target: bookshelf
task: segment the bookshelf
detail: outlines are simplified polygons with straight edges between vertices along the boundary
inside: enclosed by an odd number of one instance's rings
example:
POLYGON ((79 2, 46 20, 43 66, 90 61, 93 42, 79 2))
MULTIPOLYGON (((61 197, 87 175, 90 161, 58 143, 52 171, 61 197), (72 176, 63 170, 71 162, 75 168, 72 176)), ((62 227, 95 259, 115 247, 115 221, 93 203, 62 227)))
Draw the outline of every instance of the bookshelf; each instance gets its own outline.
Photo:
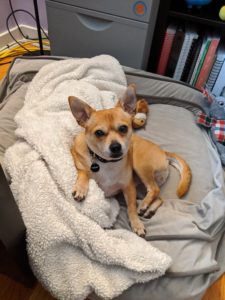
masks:
POLYGON ((182 21, 190 21, 196 24, 200 25, 205 25, 211 27, 219 28, 223 30, 225 30, 225 22, 220 21, 216 19, 209 18, 207 15, 203 16, 191 15, 190 13, 186 12, 179 12, 172 10, 167 14, 172 18, 175 18, 182 21))
MULTIPOLYGON (((157 20, 156 23, 156 29, 154 33, 152 47, 149 58, 148 71, 155 73, 157 73, 158 68, 158 64, 160 60, 160 56, 163 46, 165 36, 167 29, 170 24, 175 24, 180 27, 190 26, 195 29, 198 34, 199 39, 203 37, 207 31, 210 34, 215 35, 220 38, 219 48, 221 45, 225 45, 225 21, 220 20, 219 15, 219 11, 222 6, 225 5, 225 0, 213 0, 209 5, 203 6, 200 8, 193 7, 192 9, 188 9, 185 0, 166 0, 168 1, 161 0, 160 2, 157 20)), ((162 75, 173 77, 172 75, 167 73, 162 75)), ((176 38, 174 42, 176 42, 176 38)))
POLYGON ((220 27, 224 29, 225 29, 225 22, 220 20, 218 15, 220 9, 225 3, 223 0, 214 0, 208 5, 204 6, 203 5, 201 9, 194 8, 190 10, 191 9, 188 9, 184 0, 173 0, 175 1, 170 1, 171 5, 168 14, 169 16, 189 21, 195 22, 196 24, 199 23, 214 27, 220 27))

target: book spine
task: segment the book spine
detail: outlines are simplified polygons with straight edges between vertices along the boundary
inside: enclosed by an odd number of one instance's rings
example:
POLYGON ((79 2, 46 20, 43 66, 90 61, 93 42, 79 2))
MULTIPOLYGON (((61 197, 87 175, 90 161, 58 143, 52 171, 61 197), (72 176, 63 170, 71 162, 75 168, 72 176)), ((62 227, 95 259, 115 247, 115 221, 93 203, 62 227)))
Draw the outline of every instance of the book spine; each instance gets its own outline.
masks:
POLYGON ((209 76, 207 82, 207 87, 211 92, 213 88, 220 71, 222 67, 224 60, 224 59, 222 60, 218 57, 216 57, 215 61, 212 68, 209 76))
POLYGON ((220 40, 219 38, 213 38, 210 45, 206 55, 205 58, 204 62, 200 71, 199 74, 198 78, 196 82, 195 87, 201 90, 203 89, 207 79, 209 75, 210 70, 211 70, 214 59, 215 54, 220 40))
POLYGON ((169 58, 169 60, 167 66, 165 75, 171 77, 173 77, 176 67, 178 57, 179 57, 182 47, 184 39, 184 31, 180 28, 178 28, 175 34, 174 40, 169 58))
POLYGON ((185 37, 181 51, 180 55, 179 56, 177 64, 173 77, 174 79, 179 80, 181 79, 181 77, 184 67, 187 57, 188 53, 189 53, 193 37, 190 33, 186 33, 185 36, 185 37))
POLYGON ((225 86, 225 79, 224 81, 225 75, 225 62, 224 60, 223 65, 220 71, 214 86, 212 92, 215 96, 220 96, 222 93, 225 86))
POLYGON ((199 76, 199 74, 205 59, 207 53, 210 45, 211 43, 211 39, 208 39, 207 41, 201 57, 200 56, 200 61, 198 65, 196 73, 192 84, 195 85, 199 76))
POLYGON ((194 82, 195 75, 197 71, 198 66, 204 50, 206 43, 206 41, 203 41, 202 44, 198 57, 196 61, 196 62, 192 75, 190 80, 190 84, 193 85, 193 80, 194 82))
POLYGON ((160 75, 164 75, 165 74, 168 61, 175 35, 175 30, 173 29, 168 28, 165 35, 163 44, 157 69, 156 73, 160 75))
POLYGON ((187 66, 188 70, 187 82, 190 84, 192 76, 193 73, 199 56, 200 51, 201 51, 202 40, 201 38, 196 41, 196 46, 193 50, 193 53, 191 55, 191 63, 187 66))

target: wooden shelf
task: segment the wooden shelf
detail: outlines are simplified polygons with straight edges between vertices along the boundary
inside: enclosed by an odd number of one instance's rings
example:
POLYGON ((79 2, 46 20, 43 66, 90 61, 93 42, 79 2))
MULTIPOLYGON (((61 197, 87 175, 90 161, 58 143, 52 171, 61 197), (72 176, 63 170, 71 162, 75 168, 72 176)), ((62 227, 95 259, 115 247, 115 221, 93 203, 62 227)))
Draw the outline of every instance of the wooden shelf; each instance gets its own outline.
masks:
POLYGON ((189 14, 189 13, 178 12, 173 10, 170 10, 168 13, 169 16, 174 18, 181 19, 183 20, 181 21, 192 21, 190 22, 206 25, 210 27, 219 28, 225 30, 225 22, 220 21, 212 19, 201 17, 189 14))
POLYGON ((157 66, 164 37, 166 30, 169 24, 174 22, 181 26, 185 27, 186 24, 192 24, 201 37, 205 32, 211 34, 215 34, 221 37, 221 44, 225 45, 225 21, 220 20, 219 15, 219 11, 222 6, 225 5, 225 0, 214 0, 208 5, 203 6, 200 8, 193 6, 190 10, 187 6, 184 0, 160 0, 158 15, 155 28, 157 28, 154 33, 152 45, 155 45, 151 49, 149 60, 148 70, 152 72, 156 72, 157 66))

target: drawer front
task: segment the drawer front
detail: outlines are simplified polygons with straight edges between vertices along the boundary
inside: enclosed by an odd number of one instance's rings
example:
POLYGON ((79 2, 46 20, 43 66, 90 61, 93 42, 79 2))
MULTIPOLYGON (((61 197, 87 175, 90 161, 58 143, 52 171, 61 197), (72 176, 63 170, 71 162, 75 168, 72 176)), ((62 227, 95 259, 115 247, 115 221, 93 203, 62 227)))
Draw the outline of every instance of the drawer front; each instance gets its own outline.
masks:
POLYGON ((52 1, 47 1, 47 10, 49 26, 49 33, 51 44, 52 55, 59 55, 77 57, 90 57, 101 54, 108 54, 117 58, 121 64, 137 68, 144 68, 143 64, 145 47, 147 37, 148 27, 146 23, 139 22, 102 13, 95 12, 88 10, 57 3, 52 4, 52 1))
MULTIPOLYGON (((148 22, 153 14, 157 14, 158 7, 159 3, 159 0, 57 0, 57 2, 88 9, 100 12, 108 13, 114 15, 144 22, 148 22)), ((55 2, 55 0, 50 1, 55 2)))

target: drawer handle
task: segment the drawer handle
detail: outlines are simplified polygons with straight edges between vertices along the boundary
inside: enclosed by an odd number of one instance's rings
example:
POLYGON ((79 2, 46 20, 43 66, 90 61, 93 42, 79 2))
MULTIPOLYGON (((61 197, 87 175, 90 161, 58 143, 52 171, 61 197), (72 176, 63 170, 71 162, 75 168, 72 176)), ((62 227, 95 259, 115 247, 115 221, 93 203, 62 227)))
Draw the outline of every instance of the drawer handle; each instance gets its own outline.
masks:
POLYGON ((86 15, 79 13, 77 15, 80 22, 86 27, 91 30, 96 31, 103 31, 109 28, 113 22, 111 21, 96 17, 86 15))

